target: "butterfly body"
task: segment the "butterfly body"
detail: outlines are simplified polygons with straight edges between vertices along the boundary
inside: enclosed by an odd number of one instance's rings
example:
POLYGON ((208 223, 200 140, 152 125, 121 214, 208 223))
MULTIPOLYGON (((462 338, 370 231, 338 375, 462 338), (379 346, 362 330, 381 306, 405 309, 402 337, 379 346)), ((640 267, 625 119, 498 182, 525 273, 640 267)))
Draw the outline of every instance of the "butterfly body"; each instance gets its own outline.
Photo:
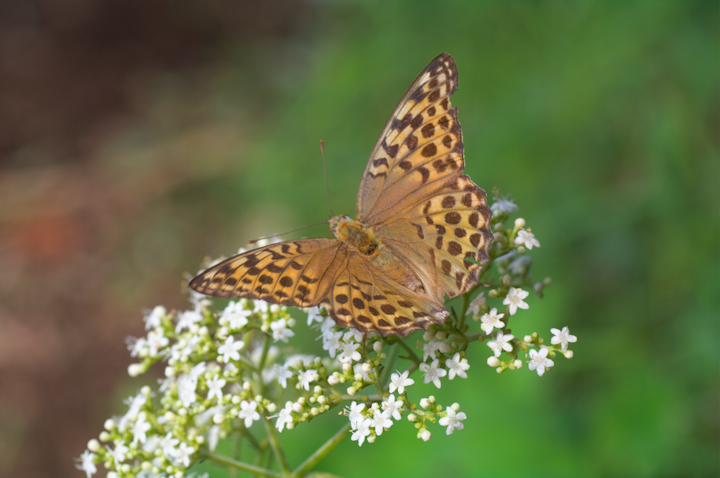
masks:
POLYGON ((451 107, 449 99, 457 88, 457 69, 451 55, 443 54, 433 60, 417 77, 393 112, 370 155, 361 183, 356 205, 356 221, 347 216, 335 216, 329 222, 334 239, 322 238, 300 239, 273 244, 234 256, 204 271, 190 282, 190 287, 198 292, 219 297, 243 297, 298 307, 324 306, 332 318, 341 326, 388 335, 395 334, 406 336, 413 331, 444 323, 449 314, 444 305, 445 297, 455 297, 469 291, 476 283, 493 237, 489 227, 491 214, 487 206, 485 193, 463 171, 465 163, 462 136, 456 108, 451 107))

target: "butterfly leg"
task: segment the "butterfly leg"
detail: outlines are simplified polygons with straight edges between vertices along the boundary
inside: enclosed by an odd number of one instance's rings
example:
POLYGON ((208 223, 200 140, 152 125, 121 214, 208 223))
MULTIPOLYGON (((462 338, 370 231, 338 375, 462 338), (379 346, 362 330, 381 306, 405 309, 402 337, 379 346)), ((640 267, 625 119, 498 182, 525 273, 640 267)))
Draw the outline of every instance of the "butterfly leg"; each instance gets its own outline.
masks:
POLYGON ((365 332, 363 335, 362 350, 362 354, 365 355, 366 345, 367 344, 365 344, 368 332, 365 332))

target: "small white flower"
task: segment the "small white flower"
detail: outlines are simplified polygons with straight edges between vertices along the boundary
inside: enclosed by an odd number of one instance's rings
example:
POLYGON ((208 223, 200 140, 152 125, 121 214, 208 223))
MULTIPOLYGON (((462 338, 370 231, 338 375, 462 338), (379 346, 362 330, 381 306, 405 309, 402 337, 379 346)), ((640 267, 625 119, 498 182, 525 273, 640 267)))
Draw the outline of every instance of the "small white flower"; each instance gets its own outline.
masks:
POLYGON ((435 359, 431 364, 421 363, 419 367, 420 370, 425 373, 424 383, 428 383, 433 382, 437 388, 441 388, 441 383, 440 378, 447 375, 447 371, 443 369, 438 368, 439 360, 435 359))
POLYGON ((514 335, 510 334, 504 334, 500 330, 494 340, 489 341, 487 345, 493 350, 495 357, 499 357, 502 351, 511 352, 512 350, 512 346, 509 342, 514 339, 514 335))
POLYGON ((376 409, 372 418, 372 422, 371 426, 375 428, 376 435, 380 436, 385 429, 389 429, 393 423, 391 419, 391 413, 389 410, 381 411, 378 409, 376 409))
POLYGON ((467 375, 465 371, 469 369, 469 364, 465 361, 461 360, 459 351, 450 359, 446 360, 445 364, 449 371, 449 379, 453 380, 456 375, 462 378, 467 378, 467 375))
POLYGON ((436 352, 440 349, 441 343, 436 340, 434 338, 423 344, 422 348, 423 350, 423 361, 426 361, 429 357, 435 360, 436 356, 436 352))
POLYGON ((293 372, 289 370, 289 365, 287 363, 281 366, 275 364, 274 367, 277 373, 277 377, 278 383, 283 387, 281 388, 286 388, 287 384, 287 379, 293 376, 293 372))
POLYGON ((177 451, 176 447, 179 445, 180 441, 179 439, 174 437, 171 432, 168 432, 165 437, 161 438, 159 445, 162 450, 164 455, 170 460, 176 455, 177 451))
POLYGON ((157 356, 158 352, 169 344, 169 339, 162 335, 162 329, 156 329, 160 332, 156 332, 155 330, 149 332, 147 338, 147 344, 149 356, 153 357, 157 356))
POLYGON ((245 309, 239 301, 237 302, 230 302, 222 313, 221 317, 227 324, 231 330, 238 330, 244 327, 248 324, 248 318, 252 313, 252 311, 245 309))
POLYGON ((311 369, 306 371, 300 371, 298 375, 298 379, 302 388, 309 392, 309 387, 311 382, 315 381, 318 377, 318 373, 315 369, 311 369))
POLYGON ((362 343, 364 335, 362 332, 356 329, 350 329, 345 332, 343 336, 343 340, 347 342, 349 341, 353 341, 358 343, 362 343))
POLYGON ((180 333, 183 329, 189 329, 197 323, 202 321, 203 317, 201 313, 197 311, 193 310, 189 310, 183 312, 179 314, 179 319, 175 329, 176 333, 180 333))
POLYGON ((361 447, 365 440, 371 433, 370 429, 373 423, 373 419, 367 418, 360 422, 354 430, 355 430, 352 435, 351 438, 352 441, 358 441, 358 445, 361 447))
POLYGON ((449 435, 453 433, 455 429, 460 430, 464 429, 464 425, 461 421, 467 418, 466 414, 463 412, 456 412, 453 408, 449 407, 446 410, 448 416, 440 418, 439 423, 442 426, 447 426, 446 434, 449 435))
POLYGON ((574 343, 577 341, 577 337, 570 334, 569 329, 566 325, 561 331, 555 328, 550 329, 553 335, 554 335, 551 340, 551 345, 561 344, 561 349, 563 352, 567 351, 568 343, 574 343))
POLYGON ((181 443, 176 451, 175 457, 176 461, 182 464, 183 466, 188 467, 190 466, 190 460, 191 456, 196 452, 195 448, 183 442, 181 443))
POLYGON ((533 233, 522 229, 518 231, 518 232, 514 242, 518 245, 524 245, 530 251, 533 247, 540 247, 540 244, 535 237, 533 233))
POLYGON ((480 293, 469 305, 467 310, 466 315, 473 314, 479 314, 480 308, 486 306, 486 300, 484 296, 484 293, 480 293))
POLYGON ((362 403, 358 404, 357 402, 353 401, 350 406, 350 410, 348 414, 348 417, 351 424, 351 429, 356 430, 361 423, 366 419, 362 412, 365 408, 365 404, 362 403))
POLYGON ((150 423, 146 422, 145 417, 145 412, 141 412, 138 417, 132 429, 132 434, 134 435, 133 444, 137 444, 138 442, 143 443, 147 440, 147 431, 149 431, 151 427, 150 423))
POLYGON ((323 339, 323 349, 328 351, 328 353, 331 358, 335 358, 335 356, 338 350, 343 347, 343 343, 341 339, 343 334, 339 331, 336 332, 331 329, 321 335, 323 339))
POLYGON ((142 356, 146 353, 148 348, 148 344, 147 340, 143 337, 138 338, 132 337, 128 337, 127 342, 128 346, 128 350, 130 350, 132 357, 142 356))
POLYGON ((221 378, 216 374, 213 378, 207 381, 208 393, 208 399, 211 400, 215 397, 217 397, 218 401, 222 400, 223 394, 222 389, 225 385, 227 383, 226 380, 221 378))
POLYGON ((525 309, 529 308, 528 304, 523 301, 523 299, 528 298, 529 292, 523 290, 515 287, 510 287, 507 294, 506 298, 503 300, 503 304, 509 306, 510 315, 514 315, 518 308, 525 309))
POLYGON ((161 326, 162 322, 162 318, 167 315, 167 311, 165 307, 161 306, 155 306, 153 310, 146 313, 145 318, 145 326, 146 330, 154 329, 161 326))
POLYGON ((87 478, 89 478, 97 472, 97 468, 94 462, 94 458, 97 456, 86 449, 80 457, 80 463, 76 467, 76 468, 85 472, 87 478))
POLYGON ((354 361, 359 361, 361 358, 361 354, 357 350, 360 346, 360 344, 353 342, 348 342, 343 345, 343 350, 338 357, 338 360, 342 363, 351 363, 354 361))
POLYGON ((404 403, 402 399, 396 400, 395 397, 391 393, 386 401, 382 401, 381 408, 386 411, 389 411, 391 416, 396 420, 400 420, 402 417, 400 411, 404 403))
POLYGON ((539 352, 532 348, 529 353, 531 361, 528 363, 528 367, 531 371, 536 370, 539 376, 543 375, 546 369, 551 367, 555 364, 551 359, 547 358, 548 352, 547 347, 541 347, 539 352))
POLYGON ((522 255, 513 260, 507 267, 508 271, 515 275, 522 275, 526 273, 532 262, 531 258, 526 255, 522 255))
POLYGON ((518 210, 518 207, 511 201, 507 199, 503 198, 498 198, 491 206, 491 208, 493 215, 506 214, 514 212, 518 210))
POLYGON ((320 307, 316 306, 308 309, 308 318, 307 325, 310 326, 316 322, 321 325, 325 318, 320 314, 320 307))
POLYGON ((240 360, 240 356, 239 351, 244 347, 245 343, 241 340, 236 341, 232 335, 227 337, 225 343, 218 348, 218 352, 221 356, 221 360, 226 363, 228 363, 232 360, 240 360))
POLYGON ((289 338, 294 336, 296 334, 287 327, 287 322, 285 318, 283 318, 271 323, 270 326, 273 332, 273 339, 276 341, 280 340, 281 341, 287 343, 289 338))
POLYGON ((484 314, 479 318, 482 322, 481 328, 487 335, 491 334, 494 328, 501 328, 506 325, 500 320, 504 317, 504 313, 498 314, 497 308, 492 308, 488 313, 484 314))
POLYGON ((285 425, 293 423, 292 410, 291 406, 287 406, 279 412, 277 416, 276 425, 275 425, 279 432, 282 432, 285 426, 285 425))
POLYGON ((120 441, 116 446, 114 450, 111 451, 116 466, 123 462, 125 460, 128 450, 129 452, 129 447, 126 446, 124 441, 120 441))
POLYGON ((260 416, 257 410, 258 403, 254 400, 249 401, 245 400, 240 403, 241 410, 238 414, 238 418, 244 419, 244 424, 246 428, 250 428, 253 421, 260 420, 260 416))
POLYGON ((393 393, 397 390, 401 394, 405 393, 405 388, 415 383, 413 379, 409 378, 408 379, 409 373, 406 369, 401 375, 398 370, 398 372, 391 375, 391 380, 389 386, 389 392, 393 393))
POLYGON ((269 312, 269 305, 267 302, 260 300, 254 300, 254 312, 265 313, 269 312))

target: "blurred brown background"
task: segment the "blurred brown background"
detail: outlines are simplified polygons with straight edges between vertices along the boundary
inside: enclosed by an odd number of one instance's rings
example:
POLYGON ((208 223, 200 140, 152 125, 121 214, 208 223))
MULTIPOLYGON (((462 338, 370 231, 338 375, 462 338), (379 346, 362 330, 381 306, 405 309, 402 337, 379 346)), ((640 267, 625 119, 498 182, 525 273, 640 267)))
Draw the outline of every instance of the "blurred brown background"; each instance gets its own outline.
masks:
MULTIPOLYGON (((172 307, 184 302, 180 284, 185 264, 197 264, 204 254, 201 237, 185 233, 198 227, 220 227, 219 220, 205 214, 201 223, 181 205, 168 205, 167 197, 219 173, 244 142, 242 130, 228 121, 215 126, 197 104, 214 79, 214 69, 225 45, 241 46, 245 41, 287 43, 307 16, 303 5, 284 2, 210 2, 201 4, 152 2, 54 2, 17 0, 0 2, 0 297, 0 477, 80 476, 72 461, 111 413, 121 413, 122 404, 107 404, 125 375, 129 358, 122 338, 142 332, 141 309, 162 303, 172 307)), ((263 65, 248 61, 247 75, 263 65)))
MULTIPOLYGON (((413 77, 437 54, 449 51, 458 63, 460 87, 454 99, 463 128, 468 174, 489 193, 495 187, 512 196, 543 246, 532 253, 539 276, 552 275, 554 286, 517 321, 522 334, 567 325, 578 338, 574 357, 540 379, 527 371, 499 376, 485 364, 486 350, 471 351, 469 379, 443 383, 442 391, 417 386, 417 393, 435 393, 440 403, 460 402, 468 417, 463 431, 448 437, 435 428, 429 444, 416 439, 410 423, 400 423, 374 446, 358 447, 347 439, 320 467, 342 476, 637 477, 717 477, 720 472, 720 292, 720 5, 711 1, 543 2, 232 1, 187 2, 2 0, 0 4, 0 477, 82 477, 72 461, 99 432, 105 419, 127 410, 121 401, 153 378, 128 379, 125 336, 143 334, 142 310, 161 304, 169 309, 187 307, 182 277, 197 270, 204 256, 230 255, 249 239, 324 220, 327 210, 318 140, 325 140, 334 212, 352 214, 360 176, 381 126, 413 77)), ((340 427, 341 417, 325 416, 282 436, 292 462, 297 464, 340 427)), ((305 348, 318 345, 300 319, 295 340, 305 348)), ((290 237, 328 235, 326 228, 316 227, 290 237)), ((221 478, 225 470, 201 466, 221 478)))

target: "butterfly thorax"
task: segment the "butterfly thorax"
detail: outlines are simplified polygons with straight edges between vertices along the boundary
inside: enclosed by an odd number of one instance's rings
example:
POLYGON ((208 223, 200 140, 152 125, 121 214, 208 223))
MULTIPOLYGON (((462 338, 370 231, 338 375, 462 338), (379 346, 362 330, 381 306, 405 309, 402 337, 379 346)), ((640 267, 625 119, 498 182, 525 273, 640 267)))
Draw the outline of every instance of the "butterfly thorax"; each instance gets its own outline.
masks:
POLYGON ((330 228, 331 232, 337 239, 354 247, 360 252, 365 255, 371 255, 378 249, 378 242, 372 230, 366 226, 361 222, 354 220, 347 216, 335 216, 330 221, 330 228))

